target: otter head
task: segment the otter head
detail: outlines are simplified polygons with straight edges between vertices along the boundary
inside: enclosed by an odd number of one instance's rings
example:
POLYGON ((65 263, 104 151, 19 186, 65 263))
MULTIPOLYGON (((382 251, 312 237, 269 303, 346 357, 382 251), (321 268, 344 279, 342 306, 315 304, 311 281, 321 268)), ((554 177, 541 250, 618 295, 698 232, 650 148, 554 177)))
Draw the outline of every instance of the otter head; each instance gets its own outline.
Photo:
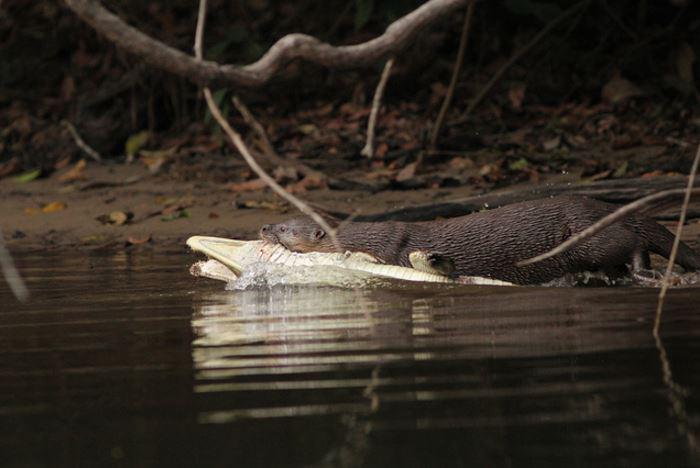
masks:
POLYGON ((266 242, 281 244, 290 251, 306 253, 307 252, 331 252, 335 251, 332 243, 324 230, 312 220, 309 218, 294 218, 278 224, 267 224, 263 226, 260 231, 260 238, 266 242))

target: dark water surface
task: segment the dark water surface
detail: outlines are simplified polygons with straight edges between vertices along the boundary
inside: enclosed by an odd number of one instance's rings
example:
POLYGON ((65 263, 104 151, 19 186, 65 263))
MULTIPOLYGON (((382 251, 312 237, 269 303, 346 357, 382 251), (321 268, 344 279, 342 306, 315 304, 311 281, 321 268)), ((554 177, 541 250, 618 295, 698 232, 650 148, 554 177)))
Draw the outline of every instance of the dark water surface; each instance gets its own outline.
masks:
POLYGON ((58 466, 338 466, 477 467, 700 466, 698 452, 693 447, 700 420, 700 288, 669 291, 660 348, 651 335, 657 291, 642 289, 411 287, 376 290, 344 290, 292 287, 258 291, 225 292, 221 283, 189 277, 187 267, 195 258, 181 253, 118 253, 113 254, 51 253, 20 254, 16 259, 34 295, 28 304, 19 305, 0 281, 0 466, 25 467, 58 466), (663 352, 667 353, 667 373, 663 369, 663 352))

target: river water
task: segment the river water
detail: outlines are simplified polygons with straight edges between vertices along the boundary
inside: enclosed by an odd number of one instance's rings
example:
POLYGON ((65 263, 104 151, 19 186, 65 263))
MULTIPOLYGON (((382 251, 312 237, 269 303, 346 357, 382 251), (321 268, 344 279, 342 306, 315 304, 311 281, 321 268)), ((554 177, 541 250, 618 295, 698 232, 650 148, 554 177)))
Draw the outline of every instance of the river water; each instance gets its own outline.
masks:
POLYGON ((258 466, 487 467, 700 466, 700 352, 700 287, 669 291, 660 342, 652 337, 656 290, 638 288, 513 288, 400 285, 368 290, 290 287, 245 291, 224 291, 222 283, 189 277, 188 266, 196 259, 180 251, 104 253, 40 252, 19 254, 15 259, 33 294, 28 304, 18 304, 0 281, 0 466, 19 467, 63 466, 258 466))

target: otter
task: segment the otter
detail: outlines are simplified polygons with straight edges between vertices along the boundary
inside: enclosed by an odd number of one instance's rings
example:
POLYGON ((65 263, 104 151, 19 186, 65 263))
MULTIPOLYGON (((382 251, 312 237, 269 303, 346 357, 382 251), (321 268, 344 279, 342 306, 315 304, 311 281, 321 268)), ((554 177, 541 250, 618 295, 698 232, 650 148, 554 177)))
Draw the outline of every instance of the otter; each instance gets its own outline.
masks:
MULTIPOLYGON (((579 196, 561 196, 506 205, 500 208, 448 219, 422 222, 350 222, 341 224, 336 234, 338 246, 334 244, 329 235, 308 217, 296 218, 274 225, 264 225, 259 232, 265 242, 279 243, 296 252, 320 252, 357 251, 366 253, 385 263, 417 268, 416 257, 420 258, 420 268, 457 276, 481 276, 521 284, 535 284, 544 283, 571 273, 586 271, 602 271, 614 277, 628 271, 628 264, 633 270, 650 269, 649 252, 669 257, 674 238, 671 232, 650 218, 640 215, 631 215, 561 254, 531 265, 515 266, 518 262, 546 252, 616 210, 617 205, 579 196)), ((681 241, 675 262, 687 270, 700 270, 700 256, 681 241)))

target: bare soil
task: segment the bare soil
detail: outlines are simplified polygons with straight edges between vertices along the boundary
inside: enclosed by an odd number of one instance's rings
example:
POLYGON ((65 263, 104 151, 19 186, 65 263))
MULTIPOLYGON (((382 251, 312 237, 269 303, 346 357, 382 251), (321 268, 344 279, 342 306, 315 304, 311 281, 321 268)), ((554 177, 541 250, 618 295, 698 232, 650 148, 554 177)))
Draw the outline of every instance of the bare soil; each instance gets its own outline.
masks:
MULTIPOLYGON (((217 183, 203 179, 189 182, 177 181, 166 175, 152 175, 141 165, 109 164, 91 164, 85 169, 81 182, 65 183, 54 177, 22 183, 13 178, 0 179, 0 221, 7 244, 13 250, 77 247, 88 248, 140 248, 184 245, 184 241, 191 235, 209 235, 248 239, 256 238, 260 226, 265 223, 276 222, 296 214, 296 210, 287 205, 268 189, 233 194, 217 183), (130 218, 122 224, 124 218, 116 214, 111 222, 107 221, 111 213, 122 213, 130 218)), ((395 191, 387 190, 375 193, 364 191, 314 190, 302 195, 306 200, 333 210, 369 214, 434 201, 443 201, 475 194, 476 188, 469 186, 462 187, 395 191)), ((682 238, 696 248, 700 245, 700 220, 689 221, 682 238)), ((579 181, 578 174, 545 177, 538 183, 579 181)), ((675 223, 665 223, 670 227, 675 223)))
MULTIPOLYGON (((0 200, 1 224, 8 245, 14 248, 43 248, 72 246, 103 247, 127 246, 131 243, 157 245, 183 244, 187 237, 197 234, 247 238, 255 238, 261 224, 280 221, 297 213, 268 189, 235 194, 223 189, 220 184, 200 181, 190 182, 176 181, 166 176, 150 175, 142 165, 91 165, 84 171, 85 180, 78 184, 64 184, 54 177, 21 183, 11 177, 0 180, 0 200), (132 216, 125 224, 116 224, 99 220, 114 212, 124 213, 132 216), (175 208, 172 215, 166 212, 169 206, 175 208), (51 205, 59 207, 52 212, 51 205), (186 214, 177 216, 183 210, 186 214)), ((384 191, 374 194, 364 191, 316 190, 303 194, 306 200, 340 211, 370 213, 474 193, 469 187, 448 189, 434 189, 403 191, 384 191)))

